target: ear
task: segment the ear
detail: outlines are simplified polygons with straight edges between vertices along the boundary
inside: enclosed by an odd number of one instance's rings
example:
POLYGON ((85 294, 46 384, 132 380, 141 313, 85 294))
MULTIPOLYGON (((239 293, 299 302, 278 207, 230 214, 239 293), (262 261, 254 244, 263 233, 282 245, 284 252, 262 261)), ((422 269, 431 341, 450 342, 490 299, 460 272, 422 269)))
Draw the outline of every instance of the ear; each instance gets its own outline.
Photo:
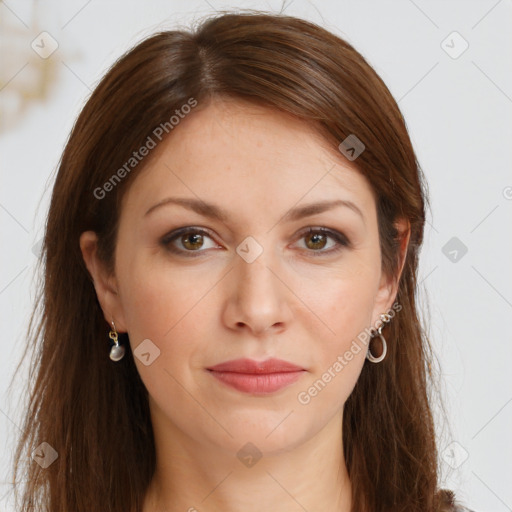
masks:
POLYGON ((126 324, 122 306, 117 286, 115 275, 108 275, 104 263, 98 258, 97 251, 98 238, 94 231, 86 231, 81 234, 80 239, 80 247, 85 264, 92 278, 98 300, 102 309, 104 317, 110 327, 113 319, 117 332, 126 332, 126 324))
POLYGON ((380 314, 388 312, 391 309, 397 295, 400 278, 402 273, 406 258, 407 250, 410 238, 410 224, 408 220, 401 218, 394 223, 394 225, 398 231, 399 243, 399 258, 397 275, 389 276, 383 273, 382 274, 374 305, 373 316, 373 326, 378 318, 380 318, 380 314))

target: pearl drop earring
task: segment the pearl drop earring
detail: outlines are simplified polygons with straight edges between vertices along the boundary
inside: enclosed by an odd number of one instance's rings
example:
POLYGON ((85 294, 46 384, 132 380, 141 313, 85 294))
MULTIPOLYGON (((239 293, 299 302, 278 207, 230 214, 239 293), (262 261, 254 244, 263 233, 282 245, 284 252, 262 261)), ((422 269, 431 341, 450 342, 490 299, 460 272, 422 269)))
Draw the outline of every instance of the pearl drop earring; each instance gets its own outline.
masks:
POLYGON ((111 348, 110 353, 110 359, 115 362, 120 361, 124 357, 125 353, 125 347, 119 344, 118 338, 118 334, 115 327, 114 321, 112 319, 112 329, 109 334, 109 336, 114 342, 114 344, 111 348))

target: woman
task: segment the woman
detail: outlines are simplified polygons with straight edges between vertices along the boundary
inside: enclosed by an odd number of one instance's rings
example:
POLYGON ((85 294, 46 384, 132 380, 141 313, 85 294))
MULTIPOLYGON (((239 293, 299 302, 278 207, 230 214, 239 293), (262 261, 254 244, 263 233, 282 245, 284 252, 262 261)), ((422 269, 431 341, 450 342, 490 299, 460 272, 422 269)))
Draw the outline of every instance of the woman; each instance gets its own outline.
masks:
POLYGON ((402 116, 387 87, 361 55, 346 42, 316 25, 292 17, 254 13, 223 15, 206 20, 194 32, 166 31, 146 39, 117 61, 96 88, 76 122, 64 152, 53 191, 44 243, 45 267, 41 323, 29 329, 35 345, 35 376, 14 472, 29 475, 19 510, 141 512, 172 511, 449 511, 460 510, 451 491, 438 489, 437 454, 429 396, 433 357, 416 306, 418 255, 423 236, 426 197, 421 173, 402 116), (25 453, 31 457, 27 468, 21 464, 25 453))

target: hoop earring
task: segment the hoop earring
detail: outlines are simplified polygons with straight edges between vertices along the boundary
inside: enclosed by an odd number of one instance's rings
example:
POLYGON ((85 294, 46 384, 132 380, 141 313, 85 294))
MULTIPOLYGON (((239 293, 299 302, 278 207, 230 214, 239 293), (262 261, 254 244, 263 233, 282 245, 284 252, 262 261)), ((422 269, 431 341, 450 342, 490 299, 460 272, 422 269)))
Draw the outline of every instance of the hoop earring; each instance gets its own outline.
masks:
POLYGON ((369 343, 368 350, 366 356, 369 361, 373 363, 378 363, 382 361, 386 357, 387 351, 387 343, 382 333, 382 329, 386 323, 390 322, 391 318, 389 314, 381 314, 380 317, 383 323, 377 330, 377 334, 372 336, 369 343), (377 336, 380 338, 383 346, 381 355, 377 357, 373 356, 371 352, 370 347, 371 340, 377 336))
POLYGON ((109 356, 111 360, 115 362, 120 361, 124 357, 125 353, 125 347, 119 344, 117 331, 116 331, 114 322, 112 319, 112 329, 109 334, 109 337, 114 341, 114 345, 111 348, 109 356))

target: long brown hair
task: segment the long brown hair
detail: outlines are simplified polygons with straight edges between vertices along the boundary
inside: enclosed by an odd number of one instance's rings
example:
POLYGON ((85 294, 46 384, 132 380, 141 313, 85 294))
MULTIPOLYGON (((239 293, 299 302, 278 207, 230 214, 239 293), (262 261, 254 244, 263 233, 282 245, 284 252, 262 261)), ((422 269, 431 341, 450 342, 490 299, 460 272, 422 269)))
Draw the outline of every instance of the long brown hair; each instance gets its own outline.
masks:
POLYGON ((155 467, 155 449, 146 390, 139 376, 128 343, 125 360, 114 365, 108 358, 108 329, 80 251, 79 236, 83 231, 94 230, 99 236, 99 255, 111 271, 114 267, 117 228, 123 195, 135 175, 151 160, 147 158, 109 188, 108 196, 102 198, 97 192, 161 124, 168 123, 170 116, 193 98, 200 108, 216 97, 232 97, 284 111, 310 123, 333 149, 353 133, 366 147, 353 163, 368 180, 376 196, 383 272, 397 276, 400 239, 394 223, 400 216, 410 222, 410 241, 396 299, 403 309, 384 330, 389 349, 386 359, 378 365, 365 364, 355 387, 345 405, 343 421, 344 454, 353 489, 353 512, 429 512, 454 509, 452 492, 438 489, 438 459, 430 394, 436 373, 430 341, 418 315, 417 295, 418 254, 423 238, 427 198, 425 182, 399 108, 385 84, 368 63, 349 43, 311 22, 283 15, 254 12, 211 16, 193 30, 164 31, 145 39, 116 61, 89 98, 75 124, 60 161, 48 215, 42 250, 44 273, 28 332, 32 351, 29 402, 15 456, 15 481, 23 470, 26 482, 20 502, 20 512, 139 512, 155 467), (44 441, 58 453, 57 460, 44 469, 29 456, 44 441))

